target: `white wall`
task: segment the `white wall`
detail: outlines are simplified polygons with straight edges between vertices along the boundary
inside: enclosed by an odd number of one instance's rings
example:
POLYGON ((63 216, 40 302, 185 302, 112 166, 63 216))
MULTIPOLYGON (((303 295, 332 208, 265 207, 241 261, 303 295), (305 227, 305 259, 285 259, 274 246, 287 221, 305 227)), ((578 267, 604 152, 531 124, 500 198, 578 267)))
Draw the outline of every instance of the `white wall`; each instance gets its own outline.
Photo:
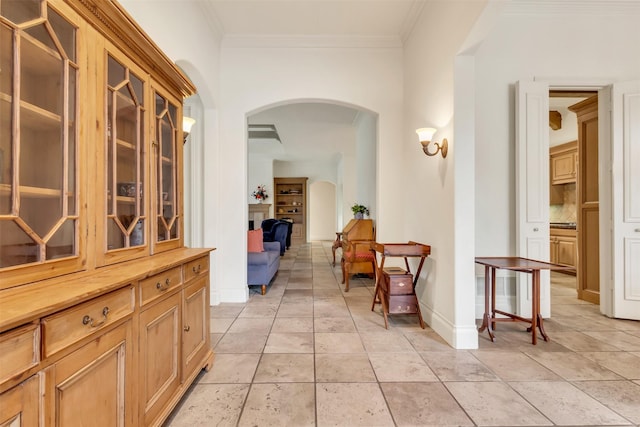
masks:
MULTIPOLYGON (((534 8, 513 1, 478 50, 475 58, 476 74, 475 84, 477 129, 476 136, 476 252, 477 256, 515 255, 515 210, 514 85, 515 81, 536 79, 577 84, 631 80, 640 77, 639 31, 640 5, 629 2, 621 13, 601 2, 595 2, 591 8, 565 8, 552 2, 542 3, 534 8)), ((507 295, 513 295, 513 289, 506 289, 507 295)))
MULTIPOLYGON (((257 203, 257 200, 250 195, 255 191, 256 191, 258 186, 266 186, 268 197, 263 203, 271 204, 268 217, 274 217, 274 190, 273 179, 274 175, 273 168, 273 160, 269 158, 265 158, 260 156, 254 156, 248 155, 248 171, 247 176, 248 187, 247 191, 249 204, 257 203)), ((255 227, 258 228, 260 224, 256 224, 255 227)))
POLYGON ((403 203, 394 207, 404 222, 403 235, 395 240, 412 240, 431 245, 432 250, 417 286, 422 312, 428 324, 456 348, 477 348, 477 335, 473 313, 475 300, 472 254, 466 254, 458 261, 455 242, 457 237, 470 252, 474 235, 456 236, 458 228, 473 221, 473 210, 463 205, 460 212, 456 212, 456 197, 473 200, 472 178, 473 168, 467 166, 471 160, 465 146, 470 145, 469 135, 462 132, 454 135, 454 67, 456 55, 484 4, 476 1, 456 1, 427 3, 404 49, 404 127, 402 136, 403 144, 403 184, 397 190, 403 194, 403 203), (449 142, 449 153, 445 160, 439 155, 431 158, 424 155, 414 129, 433 126, 438 129, 433 141, 440 141, 446 137, 449 142), (458 263, 464 266, 459 272, 456 268, 458 263))
MULTIPOLYGON (((399 201, 398 192, 393 190, 398 187, 401 166, 397 135, 401 130, 402 54, 400 48, 276 48, 252 48, 245 45, 241 47, 223 46, 221 59, 224 66, 221 73, 220 156, 226 161, 218 163, 220 175, 225 177, 225 185, 220 187, 220 198, 226 202, 219 207, 220 222, 225 224, 225 233, 221 233, 218 243, 223 250, 219 250, 221 278, 219 286, 220 296, 223 301, 246 301, 248 294, 246 283, 246 251, 244 239, 238 239, 239 231, 244 229, 246 217, 240 217, 233 207, 247 204, 245 124, 247 114, 266 106, 290 100, 310 99, 335 101, 379 113, 379 158, 383 158, 383 171, 378 178, 379 206, 395 206, 399 201)), ((378 217, 382 238, 398 235, 401 225, 393 219, 395 214, 381 208, 378 217)), ((295 176, 309 176, 305 173, 295 176)))
POLYGON ((325 181, 317 181, 308 185, 309 198, 308 211, 309 237, 311 241, 327 240, 331 241, 335 239, 337 229, 336 214, 336 188, 335 184, 325 181))
POLYGON ((351 217, 353 213, 350 208, 355 203, 365 205, 369 210, 370 218, 375 219, 377 210, 376 201, 376 157, 377 121, 375 116, 366 112, 360 112, 356 119, 356 150, 355 154, 356 180, 356 197, 353 201, 345 200, 343 206, 348 210, 342 213, 344 217, 351 217))

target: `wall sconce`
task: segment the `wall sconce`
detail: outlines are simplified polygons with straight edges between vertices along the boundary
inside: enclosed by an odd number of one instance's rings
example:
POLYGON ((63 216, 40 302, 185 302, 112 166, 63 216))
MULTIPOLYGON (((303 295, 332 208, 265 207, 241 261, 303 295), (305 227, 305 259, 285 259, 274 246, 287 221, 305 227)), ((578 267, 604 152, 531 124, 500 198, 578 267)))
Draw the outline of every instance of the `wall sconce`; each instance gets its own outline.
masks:
POLYGON ((187 139, 193 125, 195 124, 196 120, 190 117, 184 116, 183 117, 183 137, 184 139, 183 144, 186 143, 187 139))
POLYGON ((441 144, 436 142, 434 142, 436 149, 434 152, 429 152, 428 146, 431 142, 431 140, 437 129, 433 128, 422 128, 415 130, 418 135, 423 148, 423 152, 428 156, 433 156, 441 152, 443 158, 446 158, 448 150, 448 142, 446 138, 443 139, 441 144))

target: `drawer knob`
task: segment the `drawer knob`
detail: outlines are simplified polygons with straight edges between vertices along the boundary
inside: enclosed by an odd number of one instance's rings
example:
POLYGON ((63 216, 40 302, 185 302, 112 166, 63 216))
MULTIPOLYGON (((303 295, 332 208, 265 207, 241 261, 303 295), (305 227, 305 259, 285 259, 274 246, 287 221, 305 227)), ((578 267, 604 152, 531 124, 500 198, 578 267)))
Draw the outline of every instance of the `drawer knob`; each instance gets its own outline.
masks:
POLYGON ((198 265, 193 267, 192 270, 195 274, 199 274, 201 270, 201 266, 199 263, 198 265))
POLYGON ((166 291, 170 286, 170 278, 168 278, 164 281, 166 282, 163 284, 161 282, 157 282, 156 287, 158 290, 162 291, 166 291))
POLYGON ((108 306, 107 306, 103 308, 102 312, 103 320, 97 323, 94 323, 95 318, 94 320, 90 315, 85 315, 82 320, 83 325, 88 325, 93 328, 96 328, 100 326, 106 322, 109 313, 109 309, 108 306))
POLYGON ((187 326, 183 326, 185 327, 183 328, 185 332, 189 332, 190 331, 190 327, 188 324, 187 326))

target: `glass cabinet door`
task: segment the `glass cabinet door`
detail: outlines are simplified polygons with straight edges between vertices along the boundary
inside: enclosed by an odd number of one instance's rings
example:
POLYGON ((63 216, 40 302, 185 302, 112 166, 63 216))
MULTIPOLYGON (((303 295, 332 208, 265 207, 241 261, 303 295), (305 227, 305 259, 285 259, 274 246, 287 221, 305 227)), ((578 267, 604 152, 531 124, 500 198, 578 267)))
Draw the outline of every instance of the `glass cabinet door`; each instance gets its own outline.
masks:
POLYGON ((117 251, 122 249, 147 246, 146 229, 147 214, 145 210, 145 140, 144 123, 145 101, 145 84, 142 78, 138 77, 130 68, 109 54, 107 59, 106 128, 106 252, 117 251))
POLYGON ((0 1, 0 51, 0 271, 7 268, 14 271, 23 266, 49 268, 53 274, 78 269, 80 265, 78 167, 78 121, 77 100, 78 70, 76 46, 77 26, 41 0, 0 1), (66 266, 56 270, 46 265, 66 260, 66 266))
POLYGON ((154 95, 155 100, 154 125, 155 131, 153 144, 155 155, 155 178, 156 183, 155 206, 155 252, 163 249, 159 248, 174 248, 181 240, 181 214, 179 210, 179 200, 181 196, 178 177, 178 157, 181 153, 182 143, 179 139, 180 133, 179 121, 181 117, 179 103, 171 100, 156 91, 154 95))

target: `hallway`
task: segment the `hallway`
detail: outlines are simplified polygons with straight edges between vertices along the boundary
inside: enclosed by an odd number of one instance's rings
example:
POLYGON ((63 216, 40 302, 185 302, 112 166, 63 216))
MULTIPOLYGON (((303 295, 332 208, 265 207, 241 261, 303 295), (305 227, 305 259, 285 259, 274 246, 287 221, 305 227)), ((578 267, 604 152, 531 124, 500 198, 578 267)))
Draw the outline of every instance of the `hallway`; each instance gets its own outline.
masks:
POLYGON ((291 248, 281 260, 280 271, 263 297, 257 287, 251 289, 247 304, 222 304, 211 308, 211 333, 216 356, 211 372, 202 373, 166 425, 171 426, 431 426, 636 425, 640 424, 640 322, 613 320, 599 315, 598 307, 575 299, 575 289, 561 276, 552 287, 552 318, 544 322, 551 341, 532 346, 523 323, 499 323, 494 344, 489 341, 486 333, 479 335, 479 350, 454 350, 430 329, 420 330, 416 316, 390 316, 390 327, 386 331, 379 304, 374 312, 370 311, 374 282, 370 279, 352 278, 349 293, 342 292, 340 266, 331 267, 331 242, 316 242, 291 248))

